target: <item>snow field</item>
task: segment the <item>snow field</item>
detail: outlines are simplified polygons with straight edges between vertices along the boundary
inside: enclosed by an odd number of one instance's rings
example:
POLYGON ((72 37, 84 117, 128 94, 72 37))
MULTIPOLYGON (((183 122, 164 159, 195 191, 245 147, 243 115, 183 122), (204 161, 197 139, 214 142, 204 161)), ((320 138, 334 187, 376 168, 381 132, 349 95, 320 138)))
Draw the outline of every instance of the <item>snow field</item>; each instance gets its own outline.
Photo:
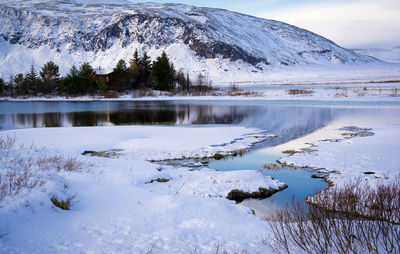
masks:
POLYGON ((373 136, 357 136, 347 139, 339 136, 346 131, 336 129, 336 137, 340 138, 340 142, 324 141, 318 141, 314 143, 311 148, 316 151, 308 153, 298 153, 288 157, 282 158, 280 161, 298 166, 307 166, 319 169, 323 172, 327 172, 334 171, 338 173, 330 173, 327 180, 338 186, 342 186, 351 181, 356 181, 360 176, 371 185, 373 185, 384 180, 394 180, 396 175, 400 174, 400 124, 376 125, 366 126, 364 127, 372 128, 373 136), (374 172, 374 174, 366 174, 363 172, 374 172))
POLYGON ((92 166, 79 172, 48 171, 58 179, 47 179, 52 186, 35 188, 28 192, 0 201, 0 233, 7 234, 0 239, 0 253, 145 253, 152 248, 153 253, 187 253, 196 250, 208 253, 219 243, 229 250, 244 249, 256 253, 268 251, 261 241, 266 233, 266 223, 252 214, 249 208, 240 206, 224 198, 231 189, 241 189, 245 191, 253 191, 261 187, 279 187, 284 184, 254 171, 218 172, 208 169, 197 171, 190 171, 186 168, 177 169, 170 166, 162 166, 146 161, 153 155, 160 158, 176 157, 181 155, 192 156, 196 150, 208 151, 207 154, 213 154, 213 145, 230 144, 230 149, 247 147, 257 140, 252 135, 261 130, 236 127, 195 128, 137 126, 114 127, 63 128, 47 129, 31 129, 1 132, 3 138, 8 135, 16 137, 17 145, 34 143, 40 154, 61 154, 67 156, 75 156, 92 166), (143 148, 142 157, 121 156, 120 158, 105 158, 79 155, 84 150, 101 150, 113 148, 136 149, 143 148), (60 199, 71 198, 71 210, 65 211, 53 206, 49 199, 53 195, 58 195, 60 199), (160 178, 169 179, 164 183, 153 181, 160 178), (58 190, 56 186, 65 186, 65 190, 58 190), (244 139, 229 144, 238 138, 244 139), (177 152, 180 146, 184 153, 177 152))
POLYGON ((61 149, 74 155, 78 155, 86 151, 94 151, 101 152, 115 149, 120 151, 120 157, 147 160, 158 160, 177 159, 185 157, 210 157, 217 153, 227 153, 231 151, 245 149, 257 142, 262 141, 265 137, 260 129, 249 129, 242 127, 209 127, 205 128, 177 127, 137 126, 107 126, 103 127, 55 128, 49 128, 29 129, 7 132, 8 135, 16 136, 18 142, 32 143, 39 147, 45 147, 49 149, 61 149))

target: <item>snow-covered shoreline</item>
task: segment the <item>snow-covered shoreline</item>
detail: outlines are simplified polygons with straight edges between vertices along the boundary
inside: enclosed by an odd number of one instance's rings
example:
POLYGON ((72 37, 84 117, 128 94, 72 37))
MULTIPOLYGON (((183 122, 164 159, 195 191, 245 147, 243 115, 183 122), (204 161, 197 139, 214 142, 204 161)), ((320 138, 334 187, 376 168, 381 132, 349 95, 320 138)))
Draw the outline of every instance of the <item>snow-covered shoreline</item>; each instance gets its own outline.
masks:
MULTIPOLYGON (((50 128, 23 129, 0 132, 0 137, 16 137, 15 153, 21 152, 30 158, 59 155, 84 161, 88 167, 78 172, 71 172, 49 168, 45 171, 33 166, 39 172, 33 176, 44 177, 45 184, 0 201, 0 247, 0 253, 61 253, 82 252, 105 253, 113 252, 124 253, 145 253, 153 247, 153 253, 191 253, 196 249, 201 252, 212 252, 215 245, 221 244, 228 250, 245 250, 250 253, 273 253, 261 240, 271 233, 267 229, 267 222, 253 215, 251 210, 226 199, 227 194, 234 189, 250 192, 256 191, 260 187, 278 189, 285 184, 254 170, 219 172, 208 168, 198 171, 153 163, 149 161, 189 157, 210 157, 217 153, 225 154, 247 148, 268 136, 262 129, 226 126, 212 127, 138 126, 105 126, 100 127, 50 128), (52 196, 62 200, 71 199, 71 210, 65 211, 55 207, 51 201, 52 196), (112 158, 82 155, 83 151, 114 152, 112 158)), ((352 129, 339 129, 345 126, 338 124, 325 126, 331 131, 321 130, 323 142, 314 132, 309 135, 278 146, 278 150, 299 149, 312 140, 312 152, 295 154, 280 160, 289 164, 318 168, 323 173, 333 171, 341 173, 330 173, 327 178, 338 187, 362 175, 370 184, 393 178, 399 171, 400 125, 396 118, 385 124, 365 124, 358 127, 371 128, 372 136, 352 135, 352 129)), ((2 154, 2 161, 8 158, 2 154)))
POLYGON ((350 182, 354 182, 361 178, 369 184, 374 185, 383 180, 393 181, 400 172, 400 130, 400 125, 394 120, 393 124, 372 125, 359 127, 355 126, 333 130, 331 137, 313 142, 311 146, 308 143, 308 152, 300 152, 284 158, 280 159, 280 162, 299 167, 309 167, 317 169, 319 173, 327 174, 327 180, 336 186, 344 186, 350 182), (368 134, 363 133, 368 131, 368 134))
POLYGON ((261 130, 238 127, 189 128, 179 127, 122 126, 114 127, 53 128, 17 130, 0 132, 1 137, 11 136, 16 138, 15 152, 30 153, 30 157, 60 155, 77 158, 84 161, 90 167, 79 172, 45 171, 46 183, 40 187, 25 191, 18 195, 4 198, 0 204, 0 233, 5 234, 0 240, 0 253, 72 253, 83 252, 106 253, 112 252, 125 253, 145 253, 154 245, 152 253, 186 253, 196 249, 207 252, 212 250, 216 244, 221 244, 229 250, 244 249, 257 253, 268 248, 261 243, 267 223, 253 215, 250 209, 236 204, 226 199, 227 194, 235 188, 248 192, 256 191, 259 187, 278 189, 285 184, 254 170, 223 172, 206 169, 198 171, 151 163, 145 160, 157 158, 180 157, 181 153, 174 153, 181 148, 184 156, 193 156, 196 150, 211 155, 217 151, 216 147, 220 146, 222 151, 226 150, 247 148, 260 139, 253 136, 261 130), (117 158, 108 158, 80 155, 85 150, 102 150, 116 148, 134 151, 136 146, 143 156, 121 156, 117 158), (62 199, 71 198, 71 210, 66 212, 56 207, 49 201, 53 195, 62 199))
POLYGON ((400 102, 400 82, 398 82, 386 87, 385 85, 380 86, 376 84, 366 84, 359 87, 325 87, 317 85, 310 85, 303 89, 300 84, 298 89, 295 85, 285 89, 285 85, 278 89, 256 89, 248 91, 246 88, 242 90, 227 91, 216 91, 213 95, 195 96, 188 95, 184 96, 180 95, 170 95, 166 93, 159 93, 154 96, 137 97, 131 93, 121 95, 115 98, 106 98, 103 96, 94 96, 66 97, 62 96, 46 97, 41 96, 37 97, 1 97, 0 101, 19 102, 41 101, 45 102, 60 101, 82 102, 101 101, 206 101, 221 101, 225 100, 236 101, 250 100, 265 101, 294 101, 298 100, 307 101, 371 101, 400 102))
POLYGON ((48 149, 62 149, 63 153, 69 153, 75 156, 79 155, 85 151, 95 151, 99 152, 111 150, 121 150, 116 157, 121 158, 148 160, 163 160, 176 159, 192 157, 212 157, 215 153, 225 154, 230 152, 249 148, 252 144, 260 142, 266 138, 264 131, 260 129, 239 127, 199 127, 195 128, 189 127, 153 126, 102 126, 104 127, 43 128, 15 130, 2 132, 0 135, 15 135, 19 142, 32 143, 40 147, 45 147, 48 149))

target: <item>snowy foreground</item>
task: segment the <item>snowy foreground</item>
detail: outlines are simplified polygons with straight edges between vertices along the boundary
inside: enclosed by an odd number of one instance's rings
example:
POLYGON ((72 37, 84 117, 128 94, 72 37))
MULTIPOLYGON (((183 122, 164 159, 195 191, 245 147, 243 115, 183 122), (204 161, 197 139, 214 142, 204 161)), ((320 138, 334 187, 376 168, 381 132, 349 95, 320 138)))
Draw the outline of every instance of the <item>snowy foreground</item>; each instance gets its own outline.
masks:
MULTIPOLYGON (((272 253, 271 249, 263 243, 263 239, 270 236, 266 222, 252 214, 251 210, 225 198, 232 189, 255 191, 258 187, 279 188, 283 183, 265 176, 257 171, 241 171, 219 172, 208 169, 197 171, 156 164, 148 161, 188 157, 212 156, 216 153, 226 154, 231 151, 244 149, 263 139, 266 135, 262 130, 237 127, 188 128, 176 127, 123 126, 119 127, 58 128, 32 129, 0 132, 0 137, 15 136, 17 143, 14 150, 1 156, 2 166, 6 171, 10 166, 11 158, 20 153, 32 158, 62 155, 68 158, 75 157, 84 162, 82 169, 76 173, 49 167, 40 170, 32 162, 33 179, 38 177, 45 182, 32 189, 0 200, 0 253, 151 253, 214 253, 217 245, 221 245, 229 251, 245 250, 249 253, 272 253), (71 210, 67 211, 55 207, 49 199, 53 197, 62 200, 71 200, 71 210), (112 158, 80 155, 85 151, 109 152, 112 158)), ((317 132, 279 146, 276 148, 301 150, 305 142, 312 142, 311 152, 298 153, 280 160, 298 166, 308 166, 320 168, 320 172, 335 171, 327 177, 337 186, 361 176, 372 184, 382 180, 393 179, 400 171, 400 124, 383 125, 365 126, 373 129, 348 128, 342 130, 340 125, 327 127, 321 131, 327 139, 323 142, 317 132)))
MULTIPOLYGON (((395 124, 366 126, 366 128, 355 127, 341 128, 332 130, 329 138, 327 137, 323 140, 316 141, 310 146, 303 152, 297 153, 291 156, 283 158, 279 161, 296 166, 305 166, 315 168, 322 174, 329 173, 327 179, 336 186, 343 186, 351 181, 354 182, 360 177, 371 185, 381 182, 396 180, 396 175, 400 175, 400 124, 395 124)), ((394 118, 394 122, 398 121, 394 118)), ((300 148, 296 150, 302 151, 300 148)))
POLYGON ((260 172, 254 171, 217 172, 209 169, 198 171, 190 171, 186 168, 175 169, 169 166, 160 166, 145 160, 177 158, 183 156, 210 156, 217 152, 224 154, 229 150, 241 150, 262 139, 261 130, 236 127, 194 128, 135 126, 122 127, 105 127, 34 129, 0 132, 0 137, 15 136, 17 143, 14 150, 0 158, 5 171, 10 165, 10 158, 19 152, 32 158, 61 155, 78 158, 86 164, 79 172, 70 172, 48 168, 39 170, 35 165, 31 167, 34 172, 32 178, 38 177, 45 182, 29 191, 24 191, 11 197, 5 197, 0 203, 0 253, 146 253, 151 250, 155 253, 195 253, 196 249, 202 253, 211 253, 219 243, 229 250, 246 249, 252 253, 270 251, 261 241, 267 235, 266 222, 252 214, 251 209, 237 205, 225 198, 232 189, 240 189, 246 191, 253 191, 260 187, 279 188, 283 183, 264 176, 260 172), (118 158, 107 158, 80 155, 86 150, 103 151, 112 149, 123 149, 118 158), (49 199, 54 197, 61 201, 71 199, 71 210, 67 211, 55 207, 49 199), (168 179, 166 183, 151 180, 168 179))

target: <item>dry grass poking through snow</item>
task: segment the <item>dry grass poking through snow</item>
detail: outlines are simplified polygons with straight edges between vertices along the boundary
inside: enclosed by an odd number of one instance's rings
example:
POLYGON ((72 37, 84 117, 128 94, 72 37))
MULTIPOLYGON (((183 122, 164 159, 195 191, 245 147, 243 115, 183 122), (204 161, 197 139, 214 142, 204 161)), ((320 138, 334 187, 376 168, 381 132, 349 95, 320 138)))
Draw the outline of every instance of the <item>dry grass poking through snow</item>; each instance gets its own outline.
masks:
POLYGON ((51 155, 47 156, 44 156, 37 158, 35 162, 39 169, 42 170, 47 171, 54 170, 58 172, 62 171, 73 172, 78 172, 83 170, 84 168, 88 166, 88 164, 75 158, 71 157, 66 157, 59 155, 51 155))
POLYGON ((290 89, 286 91, 289 95, 310 95, 314 93, 315 91, 312 89, 290 89))
POLYGON ((249 252, 245 250, 236 248, 238 249, 229 250, 224 247, 224 245, 218 242, 214 245, 214 246, 212 250, 209 252, 203 252, 196 248, 192 250, 188 250, 187 254, 249 254, 249 252))
POLYGON ((318 194, 311 200, 314 204, 293 203, 278 211, 276 215, 269 218, 269 224, 272 234, 265 242, 274 249, 275 253, 292 253, 300 249, 307 253, 352 253, 356 254, 363 253, 400 253, 400 184, 398 178, 390 184, 382 184, 372 187, 360 181, 350 184, 343 188, 332 188, 318 194))
POLYGON ((19 194, 23 191, 28 191, 40 186, 44 185, 46 181, 43 177, 41 173, 46 172, 60 172, 64 171, 69 172, 74 172, 81 171, 90 166, 89 164, 76 158, 71 157, 67 158, 60 155, 41 155, 38 149, 33 146, 27 147, 22 146, 16 147, 16 141, 15 137, 6 136, 8 137, 0 137, 0 201, 8 196, 11 197, 19 194))

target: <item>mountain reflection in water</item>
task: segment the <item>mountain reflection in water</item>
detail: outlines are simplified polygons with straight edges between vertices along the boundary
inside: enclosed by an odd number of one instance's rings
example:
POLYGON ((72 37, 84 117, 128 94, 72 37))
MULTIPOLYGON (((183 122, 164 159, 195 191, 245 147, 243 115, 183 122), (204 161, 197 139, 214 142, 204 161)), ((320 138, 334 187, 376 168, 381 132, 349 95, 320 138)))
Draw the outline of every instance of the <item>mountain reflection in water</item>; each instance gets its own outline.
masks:
POLYGON ((256 104, 249 102, 228 103, 167 101, 149 102, 134 102, 0 102, 0 129, 5 130, 25 128, 60 127, 91 126, 127 125, 151 125, 155 124, 174 125, 209 125, 214 124, 236 125, 261 128, 275 134, 282 135, 289 139, 310 133, 326 125, 337 118, 359 116, 381 116, 400 117, 398 108, 360 107, 348 107, 312 106, 278 103, 256 104))

